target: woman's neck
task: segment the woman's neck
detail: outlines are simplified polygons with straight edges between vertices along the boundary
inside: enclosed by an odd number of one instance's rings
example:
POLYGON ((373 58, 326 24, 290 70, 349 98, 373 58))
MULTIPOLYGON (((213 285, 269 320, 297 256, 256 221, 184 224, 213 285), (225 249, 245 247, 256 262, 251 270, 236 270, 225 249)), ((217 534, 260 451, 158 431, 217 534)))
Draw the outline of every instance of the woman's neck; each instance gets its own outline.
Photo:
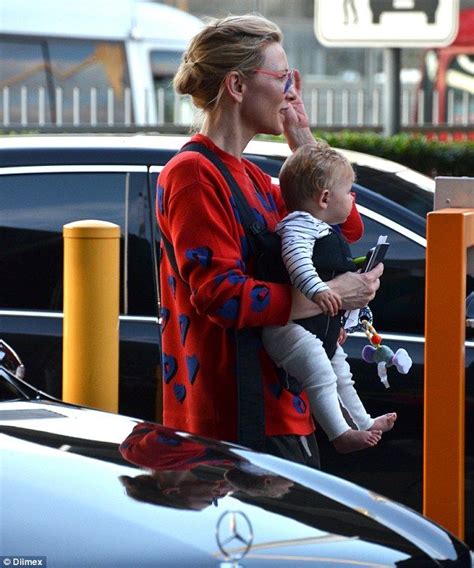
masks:
POLYGON ((240 160, 244 149, 255 134, 254 132, 247 132, 241 122, 240 118, 236 112, 232 112, 233 109, 222 109, 221 111, 217 110, 206 115, 200 132, 209 138, 220 148, 240 160))

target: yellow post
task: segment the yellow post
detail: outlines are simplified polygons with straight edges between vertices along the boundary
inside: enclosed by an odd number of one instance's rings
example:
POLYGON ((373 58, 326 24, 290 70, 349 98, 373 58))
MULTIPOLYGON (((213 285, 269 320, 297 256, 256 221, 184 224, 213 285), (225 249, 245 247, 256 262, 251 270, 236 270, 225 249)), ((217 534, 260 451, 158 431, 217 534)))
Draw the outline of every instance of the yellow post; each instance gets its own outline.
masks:
POLYGON ((425 349, 424 426, 423 513, 445 527, 460 538, 464 539, 464 474, 465 452, 465 372, 464 345, 465 340, 466 256, 467 248, 474 244, 474 209, 443 209, 428 214, 427 233, 425 323, 425 349))
POLYGON ((118 412, 118 360, 119 338, 119 269, 120 227, 108 222, 93 220, 85 220, 67 224, 63 226, 64 246, 64 312, 63 335, 63 401, 94 407, 113 412, 118 412))

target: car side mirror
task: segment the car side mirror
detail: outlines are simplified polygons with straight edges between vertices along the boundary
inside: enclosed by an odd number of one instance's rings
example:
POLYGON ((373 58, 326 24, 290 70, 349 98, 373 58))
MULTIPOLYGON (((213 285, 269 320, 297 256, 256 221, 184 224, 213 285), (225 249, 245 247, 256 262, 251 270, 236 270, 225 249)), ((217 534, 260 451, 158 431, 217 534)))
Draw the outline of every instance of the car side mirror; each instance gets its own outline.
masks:
POLYGON ((20 359, 16 353, 7 343, 0 339, 0 367, 2 367, 7 371, 14 375, 17 378, 21 380, 25 377, 25 368, 20 359))

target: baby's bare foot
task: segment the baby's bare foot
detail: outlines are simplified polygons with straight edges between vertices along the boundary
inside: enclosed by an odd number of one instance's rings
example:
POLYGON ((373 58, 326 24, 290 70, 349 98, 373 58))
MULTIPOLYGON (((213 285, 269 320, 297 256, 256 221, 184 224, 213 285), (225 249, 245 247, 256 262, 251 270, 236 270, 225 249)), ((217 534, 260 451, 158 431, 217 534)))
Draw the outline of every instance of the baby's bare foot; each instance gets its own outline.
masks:
POLYGON ((370 429, 369 427, 369 431, 375 431, 380 430, 378 431, 386 432, 392 429, 397 418, 397 413, 389 413, 378 417, 374 419, 374 423, 370 429))
POLYGON ((337 452, 342 453, 347 453, 375 446, 380 440, 382 436, 382 430, 372 430, 362 431, 350 429, 331 441, 337 452))

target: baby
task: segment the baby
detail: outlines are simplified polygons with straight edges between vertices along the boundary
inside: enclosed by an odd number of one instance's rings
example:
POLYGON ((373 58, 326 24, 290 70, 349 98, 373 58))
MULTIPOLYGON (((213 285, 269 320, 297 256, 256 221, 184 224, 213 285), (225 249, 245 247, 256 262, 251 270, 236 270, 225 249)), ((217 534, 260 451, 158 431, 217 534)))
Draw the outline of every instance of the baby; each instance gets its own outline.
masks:
POLYGON ((321 141, 298 148, 285 162, 280 173, 280 186, 289 214, 276 226, 282 241, 282 254, 292 285, 321 308, 322 314, 311 318, 291 321, 284 326, 270 326, 263 329, 263 339, 265 348, 276 364, 294 378, 306 391, 313 414, 338 452, 345 453, 374 446, 380 441, 382 434, 392 428, 397 417, 393 412, 373 419, 366 411, 354 387, 354 382, 342 345, 345 335, 341 322, 341 297, 324 283, 340 273, 356 270, 350 256, 349 246, 335 226, 341 225, 344 234, 344 224, 355 208, 351 191, 354 180, 354 174, 350 161, 321 141), (344 418, 341 405, 347 412, 356 429, 352 428, 344 418))

